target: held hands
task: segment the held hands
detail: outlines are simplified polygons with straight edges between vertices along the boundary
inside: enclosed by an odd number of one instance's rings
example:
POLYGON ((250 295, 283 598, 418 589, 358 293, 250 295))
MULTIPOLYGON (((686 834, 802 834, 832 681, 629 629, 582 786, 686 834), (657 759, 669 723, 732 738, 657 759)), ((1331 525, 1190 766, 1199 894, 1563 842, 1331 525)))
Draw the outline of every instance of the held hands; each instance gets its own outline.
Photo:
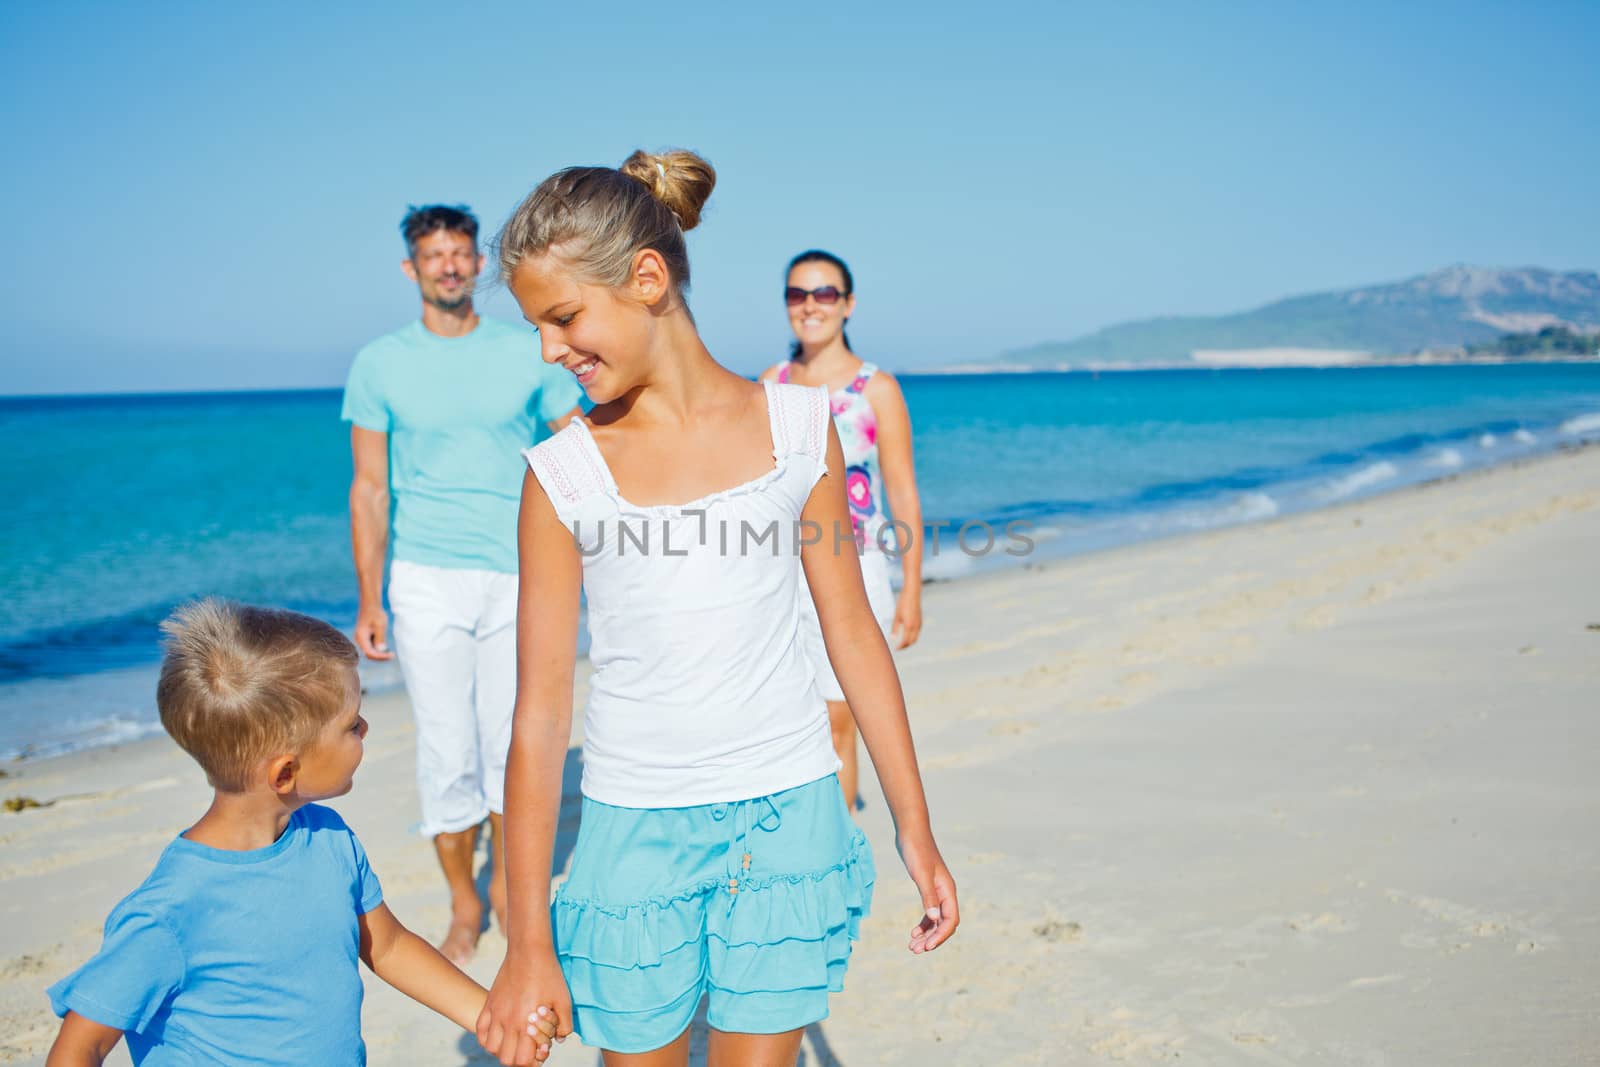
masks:
POLYGON ((394 659, 394 654, 386 644, 389 620, 381 606, 362 605, 359 610, 354 632, 354 640, 359 649, 367 658, 380 661, 394 659))
POLYGON ((951 937, 959 924, 959 909, 955 883, 930 834, 925 832, 896 841, 907 870, 920 892, 924 913, 920 923, 912 930, 908 948, 914 955, 932 951, 951 937))
POLYGON ((506 1067, 532 1067, 548 1058, 552 1041, 563 1041, 572 1031, 572 1012, 570 995, 554 953, 547 950, 531 958, 508 954, 499 971, 477 1023, 476 1032, 480 1045, 506 1067))

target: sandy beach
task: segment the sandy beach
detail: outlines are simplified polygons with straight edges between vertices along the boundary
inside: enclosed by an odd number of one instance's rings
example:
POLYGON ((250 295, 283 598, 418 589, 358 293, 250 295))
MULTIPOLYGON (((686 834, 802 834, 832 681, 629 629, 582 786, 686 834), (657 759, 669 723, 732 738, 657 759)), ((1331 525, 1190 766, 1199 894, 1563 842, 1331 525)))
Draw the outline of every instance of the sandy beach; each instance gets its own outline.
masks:
MULTIPOLYGON (((1600 448, 1565 453, 1311 514, 929 586, 924 641, 900 657, 941 846, 960 884, 965 918, 958 939, 926 959, 904 949, 919 905, 895 858, 888 814, 870 777, 861 819, 878 854, 880 878, 874 910, 831 1018, 809 1029, 804 1064, 1096 1064, 1574 1065, 1600 1063, 1600 557, 1600 448)), ((204 808, 203 778, 165 737, 131 745, 6 766, 0 794, 46 805, 0 815, 0 1063, 41 1064, 56 1025, 41 991, 94 952, 106 911, 144 877, 161 848, 204 808)), ((365 841, 394 912, 426 937, 442 933, 448 915, 429 843, 416 835, 411 726, 403 696, 370 699, 368 757, 341 809, 365 841)), ((373 1065, 488 1063, 470 1039, 370 978, 364 1028, 373 1065)), ((570 754, 560 860, 570 849, 577 813, 576 752, 570 754)), ((471 971, 489 982, 505 943, 490 930, 471 971)), ((550 1062, 591 1066, 599 1056, 570 1041, 550 1062)))

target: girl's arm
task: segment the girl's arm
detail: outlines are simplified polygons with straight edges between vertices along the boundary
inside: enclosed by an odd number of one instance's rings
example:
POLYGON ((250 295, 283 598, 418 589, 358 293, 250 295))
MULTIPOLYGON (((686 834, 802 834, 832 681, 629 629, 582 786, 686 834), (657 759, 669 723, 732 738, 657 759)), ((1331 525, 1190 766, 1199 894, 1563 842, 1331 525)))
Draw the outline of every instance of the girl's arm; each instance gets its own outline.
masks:
POLYGON ((919 493, 916 485, 910 416, 903 394, 896 380, 886 372, 878 371, 869 381, 865 394, 876 415, 878 458, 890 510, 899 528, 897 536, 909 535, 909 543, 898 544, 904 581, 897 602, 893 627, 899 649, 907 648, 919 638, 922 622, 921 595, 922 578, 923 526, 919 493))
POLYGON ((827 460, 829 476, 815 486, 802 514, 808 529, 822 530, 820 542, 803 547, 802 562, 821 623, 827 652, 867 747, 894 820, 898 847, 908 871, 921 892, 925 915, 911 937, 912 952, 932 950, 952 935, 959 921, 956 887, 935 843, 899 680, 887 645, 870 608, 856 556, 844 488, 844 460, 837 432, 829 423, 827 460))
MULTIPOLYGON (((419 1003, 443 1015, 470 1032, 474 1029, 485 1002, 485 990, 447 959, 436 949, 401 924, 384 903, 359 917, 361 959, 379 978, 419 1003)), ((550 1038, 554 1031, 554 1025, 537 1015, 525 1021, 541 1030, 546 1035, 537 1041, 536 1058, 542 1060, 548 1055, 550 1038)))
POLYGON ((123 1031, 90 1020, 73 1011, 68 1011, 62 1022, 62 1027, 46 1058, 45 1067, 100 1067, 123 1035, 123 1031))
POLYGON ((526 1020, 543 1004, 555 1010, 559 1039, 572 1032, 571 999, 554 953, 549 911, 551 868, 561 795, 562 772, 569 743, 582 569, 573 534, 562 522, 531 471, 525 474, 518 530, 520 580, 517 631, 517 695, 506 775, 505 848, 508 895, 508 951, 475 1026, 481 1044, 504 1062, 529 1063, 535 1046, 525 1032, 526 1020))

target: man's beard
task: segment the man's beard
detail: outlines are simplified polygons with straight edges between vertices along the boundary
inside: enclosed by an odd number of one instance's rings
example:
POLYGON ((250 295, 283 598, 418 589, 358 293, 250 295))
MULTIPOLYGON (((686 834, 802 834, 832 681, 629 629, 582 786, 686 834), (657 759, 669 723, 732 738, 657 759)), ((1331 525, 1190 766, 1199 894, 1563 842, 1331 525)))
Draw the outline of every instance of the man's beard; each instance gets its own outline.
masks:
POLYGON ((473 296, 474 286, 471 281, 465 281, 455 296, 448 296, 437 290, 431 302, 440 310, 455 311, 471 303, 473 296))

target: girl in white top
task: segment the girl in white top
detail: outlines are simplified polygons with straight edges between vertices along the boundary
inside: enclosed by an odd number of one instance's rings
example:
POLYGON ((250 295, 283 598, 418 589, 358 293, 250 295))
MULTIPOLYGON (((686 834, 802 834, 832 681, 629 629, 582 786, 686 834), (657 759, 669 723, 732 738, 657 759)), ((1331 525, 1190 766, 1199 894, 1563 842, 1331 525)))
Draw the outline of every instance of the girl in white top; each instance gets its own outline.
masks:
POLYGON ((690 152, 636 153, 620 168, 574 167, 548 178, 520 206, 500 236, 501 271, 528 320, 540 330, 543 359, 571 370, 597 406, 529 455, 520 522, 519 672, 505 811, 511 943, 478 1027, 480 1041, 504 1063, 531 1063, 535 1048, 523 1022, 541 1005, 554 1004, 559 1028, 605 1049, 606 1064, 685 1065, 689 1023, 701 998, 710 997, 711 1063, 793 1064, 804 1026, 826 1016, 875 879, 870 850, 843 808, 824 703, 800 641, 800 557, 834 669, 854 711, 895 821, 898 849, 925 907, 908 946, 917 954, 942 945, 959 923, 956 889, 933 836, 897 675, 864 590, 845 493, 843 459, 824 390, 748 381, 718 365, 702 342, 683 298, 690 277, 683 233, 695 226, 716 179, 710 165, 690 152), (552 904, 549 893, 562 768, 569 736, 580 591, 588 595, 593 673, 585 726, 582 822, 569 874, 552 904))

